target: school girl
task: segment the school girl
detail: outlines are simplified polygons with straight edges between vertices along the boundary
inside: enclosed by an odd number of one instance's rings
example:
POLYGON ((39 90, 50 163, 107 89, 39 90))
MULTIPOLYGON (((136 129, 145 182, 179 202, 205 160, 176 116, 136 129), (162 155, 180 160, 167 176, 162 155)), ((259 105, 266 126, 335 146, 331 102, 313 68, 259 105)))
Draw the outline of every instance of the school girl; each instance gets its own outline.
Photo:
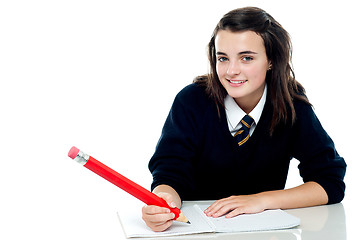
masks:
MULTIPOLYGON (((225 215, 231 217, 245 213, 255 213, 270 209, 285 209, 337 203, 344 198, 345 185, 343 180, 346 169, 346 162, 337 152, 333 142, 321 125, 316 116, 301 84, 296 81, 291 66, 291 43, 288 33, 273 17, 261 9, 253 7, 235 9, 227 14, 218 22, 208 46, 210 67, 210 73, 196 78, 194 82, 179 92, 175 99, 165 123, 155 152, 149 163, 149 168, 153 176, 152 191, 166 200, 171 207, 181 207, 182 200, 217 200, 205 212, 208 216, 217 217, 225 215), (291 158, 299 159, 299 172, 305 184, 289 189, 284 189, 291 158)), ((174 216, 168 209, 155 206, 143 206, 142 215, 145 222, 153 231, 163 231, 170 227, 174 216)))

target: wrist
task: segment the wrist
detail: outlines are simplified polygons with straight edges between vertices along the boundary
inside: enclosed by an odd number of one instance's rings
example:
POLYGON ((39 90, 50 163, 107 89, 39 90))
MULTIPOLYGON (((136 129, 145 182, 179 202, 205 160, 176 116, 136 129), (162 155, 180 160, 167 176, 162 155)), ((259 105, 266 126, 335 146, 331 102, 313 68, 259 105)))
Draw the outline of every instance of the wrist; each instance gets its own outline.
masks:
POLYGON ((277 200, 277 195, 275 191, 265 191, 267 192, 263 192, 256 194, 260 199, 262 205, 265 210, 268 209, 276 209, 280 208, 279 203, 277 200))

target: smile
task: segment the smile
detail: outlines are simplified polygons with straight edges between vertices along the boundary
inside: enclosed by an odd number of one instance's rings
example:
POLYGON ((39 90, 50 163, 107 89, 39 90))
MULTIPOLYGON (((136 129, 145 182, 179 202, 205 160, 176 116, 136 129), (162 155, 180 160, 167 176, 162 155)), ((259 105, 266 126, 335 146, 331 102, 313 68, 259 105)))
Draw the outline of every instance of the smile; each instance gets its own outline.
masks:
POLYGON ((231 80, 227 79, 228 82, 235 84, 241 84, 246 82, 249 80, 231 80))

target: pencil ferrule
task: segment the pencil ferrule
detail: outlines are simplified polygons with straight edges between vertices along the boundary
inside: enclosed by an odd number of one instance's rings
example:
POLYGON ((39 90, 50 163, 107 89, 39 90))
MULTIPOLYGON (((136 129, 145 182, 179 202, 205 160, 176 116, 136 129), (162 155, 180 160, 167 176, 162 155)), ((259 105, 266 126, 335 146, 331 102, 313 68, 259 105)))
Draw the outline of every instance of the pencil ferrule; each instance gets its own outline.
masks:
POLYGON ((85 165, 89 159, 89 155, 86 154, 81 151, 79 151, 79 152, 75 158, 74 159, 74 160, 82 165, 85 165))

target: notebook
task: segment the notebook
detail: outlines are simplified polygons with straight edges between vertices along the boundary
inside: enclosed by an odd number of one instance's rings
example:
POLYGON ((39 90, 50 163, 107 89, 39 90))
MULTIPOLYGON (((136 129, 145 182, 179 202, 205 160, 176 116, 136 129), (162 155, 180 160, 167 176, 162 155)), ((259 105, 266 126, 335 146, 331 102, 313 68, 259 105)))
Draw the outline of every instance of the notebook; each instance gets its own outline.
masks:
POLYGON ((221 232, 225 233, 234 232, 245 232, 262 231, 286 229, 298 226, 300 223, 300 219, 287 213, 284 211, 279 209, 273 210, 267 210, 263 212, 254 214, 244 214, 228 219, 224 217, 214 218, 206 216, 203 211, 211 204, 193 203, 195 204, 184 204, 181 210, 191 223, 190 224, 174 221, 171 227, 162 232, 153 232, 144 222, 141 217, 141 210, 134 212, 134 208, 123 209, 117 213, 123 229, 124 233, 127 238, 142 237, 152 237, 171 236, 192 234, 205 233, 214 233, 221 232))

